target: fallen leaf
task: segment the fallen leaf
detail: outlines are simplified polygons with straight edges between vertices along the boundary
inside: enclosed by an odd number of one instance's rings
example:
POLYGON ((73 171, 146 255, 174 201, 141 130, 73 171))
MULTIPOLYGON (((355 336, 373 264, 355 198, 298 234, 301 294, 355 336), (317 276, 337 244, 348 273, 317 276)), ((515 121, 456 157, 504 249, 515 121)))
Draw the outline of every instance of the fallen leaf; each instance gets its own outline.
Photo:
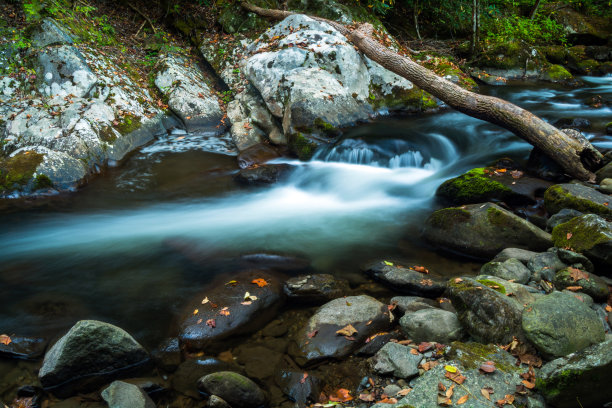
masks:
POLYGON ((446 390, 445 395, 447 398, 451 398, 454 392, 455 383, 446 390))
POLYGON ((316 336, 318 332, 318 330, 315 330, 309 333, 307 333, 307 337, 310 338, 312 338, 316 336))
POLYGON ((235 280, 231 280, 224 285, 234 286, 237 285, 238 282, 235 280))
POLYGON ((336 334, 344 336, 351 336, 357 333, 357 331, 353 326, 349 324, 343 328, 337 331, 336 330, 336 334))
POLYGON ((569 240, 572 238, 573 234, 570 232, 569 231, 566 235, 566 239, 569 240))
POLYGON ((529 389, 533 389, 535 386, 535 384, 536 383, 525 380, 521 380, 522 384, 524 384, 525 387, 529 389))
POLYGON ((571 267, 569 267, 568 270, 570 272, 570 276, 574 282, 576 282, 581 279, 589 279, 589 274, 586 272, 582 271, 579 269, 571 267))
POLYGON ((584 288, 581 286, 569 286, 564 289, 566 289, 572 291, 579 291, 584 288))
POLYGON ((308 376, 309 375, 305 372, 304 374, 303 372, 303 376, 301 380, 300 381, 301 384, 304 384, 306 380, 306 379, 308 376))
POLYGON ((252 301, 244 301, 240 303, 242 304, 240 305, 244 305, 247 306, 252 304, 252 301))
POLYGON ((208 297, 205 297, 202 301, 201 303, 204 304, 208 303, 209 301, 208 297))
POLYGON ((459 283, 463 282, 463 279, 461 278, 455 278, 454 281, 455 283, 459 283))
POLYGON ((444 367, 446 371, 451 373, 455 373, 459 370, 455 367, 450 365, 445 365, 445 367, 444 367))
POLYGON ((424 273, 427 274, 429 273, 429 270, 426 268, 422 266, 413 266, 412 269, 418 272, 424 273))
POLYGON ((515 179, 521 178, 523 176, 523 172, 518 170, 514 170, 510 172, 511 176, 515 179))
POLYGON ((484 363, 479 367, 479 370, 485 373, 491 373, 495 371, 496 370, 495 363, 491 361, 488 361, 484 363))
POLYGON ((252 295, 251 296, 249 292, 245 292, 244 299, 246 301, 253 301, 257 300, 257 297, 252 295))
POLYGON ((442 392, 446 391, 447 387, 441 382, 439 382, 438 385, 438 391, 442 392))
POLYGON ((401 396, 405 396, 406 395, 413 390, 410 388, 406 388, 397 392, 397 395, 401 396))
POLYGON ((388 266, 393 266, 393 263, 388 261, 383 261, 384 264, 388 266))
POLYGON ((457 373, 446 372, 445 375, 445 377, 458 384, 462 384, 466 379, 466 377, 461 375, 458 371, 457 373))
POLYGON ((503 407, 505 405, 512 405, 512 404, 514 401, 514 395, 508 394, 506 394, 504 398, 496 401, 496 405, 499 407, 503 407))
POLYGON ((416 349, 412 348, 411 347, 410 352, 411 354, 415 355, 419 355, 419 353, 416 349))
POLYGON ((12 341, 10 337, 7 335, 3 334, 1 335, 0 336, 0 344, 9 345, 12 341))
POLYGON ((480 390, 482 395, 488 400, 490 401, 490 396, 493 392, 493 390, 489 387, 485 387, 480 390))
POLYGON ((606 304, 605 309, 607 312, 612 312, 612 306, 608 305, 607 306, 606 304))
POLYGON ((198 309, 195 309, 193 312, 194 315, 197 315, 199 311, 198 309))
POLYGON ((378 403, 391 404, 396 404, 398 402, 396 398, 385 398, 379 401, 378 402, 378 403))
POLYGON ((180 136, 175 139, 176 140, 181 140, 185 138, 185 136, 180 136))
POLYGON ((223 309, 219 311, 220 314, 225 316, 229 316, 230 315, 230 311, 227 309, 229 309, 228 307, 224 307, 223 309))
POLYGON ((371 402, 375 400, 375 398, 374 394, 360 394, 359 397, 360 400, 367 402, 371 402))
POLYGON ((216 323, 214 319, 209 319, 206 321, 206 325, 212 328, 215 328, 216 327, 216 323))
POLYGON ((450 399, 445 396, 438 395, 437 400, 437 404, 441 406, 451 406, 452 404, 452 403, 451 399, 450 399))
POLYGON ((257 286, 259 287, 263 287, 268 285, 268 283, 265 279, 261 278, 256 278, 251 281, 251 283, 259 285, 257 286))
POLYGON ((196 323, 197 324, 201 324, 203 322, 203 318, 202 320, 201 318, 197 320, 196 323))
POLYGON ((469 394, 468 396, 467 394, 463 396, 455 403, 458 405, 464 404, 469 398, 469 394))
POLYGON ((418 351, 421 353, 423 353, 428 350, 432 348, 433 346, 431 343, 427 342, 421 342, 418 346, 418 351))
POLYGON ((346 389, 341 388, 336 391, 334 395, 330 395, 329 400, 335 402, 345 402, 353 400, 353 396, 350 396, 350 391, 346 389))

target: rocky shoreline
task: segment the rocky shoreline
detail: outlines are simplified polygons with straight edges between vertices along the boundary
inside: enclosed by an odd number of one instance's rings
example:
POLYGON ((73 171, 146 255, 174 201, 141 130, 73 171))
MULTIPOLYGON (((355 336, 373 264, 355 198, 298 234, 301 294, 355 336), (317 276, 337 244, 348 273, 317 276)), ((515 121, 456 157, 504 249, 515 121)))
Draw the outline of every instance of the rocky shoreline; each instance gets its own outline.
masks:
MULTIPOLYGON (((596 186, 566 179, 558 170, 545 167, 534 152, 526 169, 504 158, 487 167, 476 168, 439 186, 437 198, 450 207, 434 211, 424 223, 422 237, 435 249, 485 261, 477 277, 467 273, 449 277, 430 270, 417 259, 377 259, 362 268, 364 284, 356 287, 331 275, 313 273, 307 260, 264 253, 245 268, 230 272, 188 302, 173 334, 158 347, 146 349, 126 331, 105 321, 81 320, 56 340, 4 334, 0 337, 0 357, 23 360, 6 378, 1 397, 10 407, 231 407, 236 408, 329 406, 364 407, 508 406, 547 407, 600 406, 611 401, 612 342, 610 320, 612 313, 612 210, 609 206, 612 181, 612 155, 606 153, 607 164, 597 172, 596 186)), ((421 112, 442 107, 440 102, 362 56, 333 27, 296 14, 253 38, 197 38, 199 50, 234 99, 226 103, 215 87, 215 79, 186 54, 169 54, 159 61, 153 82, 163 99, 157 100, 131 76, 98 50, 77 43, 67 28, 47 18, 34 33, 31 53, 38 70, 0 78, 1 194, 6 198, 52 194, 71 189, 171 128, 184 127, 190 131, 229 132, 239 152, 240 180, 248 184, 273 183, 282 176, 285 166, 264 163, 287 153, 307 160, 318 145, 335 141, 341 129, 388 111, 421 112)), ((472 74, 475 79, 533 77, 512 68, 486 67, 472 74)), ((448 77, 468 88, 477 84, 455 65, 430 58, 448 77)), ((597 62, 597 72, 608 73, 612 53, 582 45, 583 52, 597 62)), ((551 75, 564 67, 548 64, 533 78, 569 82, 572 74, 551 75)), ((577 65, 570 52, 562 61, 576 73, 594 73, 594 65, 577 65)))

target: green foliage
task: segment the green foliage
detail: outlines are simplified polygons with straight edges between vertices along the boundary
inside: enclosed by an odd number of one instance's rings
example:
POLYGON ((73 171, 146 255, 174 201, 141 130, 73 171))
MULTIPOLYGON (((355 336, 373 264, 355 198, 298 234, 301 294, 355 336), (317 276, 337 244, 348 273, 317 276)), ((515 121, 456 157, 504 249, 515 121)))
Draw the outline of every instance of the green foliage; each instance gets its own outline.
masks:
POLYGON ((365 5, 375 13, 381 15, 385 15, 394 7, 395 0, 373 0, 361 1, 357 0, 357 2, 365 5))
POLYGON ((554 43, 558 43, 565 44, 567 41, 563 27, 547 16, 537 15, 534 20, 516 15, 500 16, 493 13, 484 21, 483 28, 485 33, 486 41, 493 43, 503 43, 517 41, 522 41, 529 44, 554 43))

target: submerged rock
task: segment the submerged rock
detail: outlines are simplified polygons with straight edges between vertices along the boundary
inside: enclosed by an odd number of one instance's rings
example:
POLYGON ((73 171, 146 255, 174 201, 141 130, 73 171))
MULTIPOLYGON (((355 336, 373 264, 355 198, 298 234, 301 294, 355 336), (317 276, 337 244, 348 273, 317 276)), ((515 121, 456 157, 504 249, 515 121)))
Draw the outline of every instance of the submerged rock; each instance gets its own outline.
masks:
POLYGON ((186 312, 186 316, 180 324, 179 340, 182 346, 189 350, 197 351, 206 349, 209 353, 213 347, 227 347, 226 340, 230 337, 251 332, 256 330, 274 318, 282 300, 282 288, 279 279, 266 272, 256 270, 252 270, 238 274, 227 282, 214 287, 202 293, 192 301, 186 312), (261 287, 252 281, 263 278, 261 287), (247 292, 257 299, 244 299, 247 292))
POLYGON ((262 185, 268 185, 276 183, 285 179, 291 169, 291 166, 283 164, 266 164, 242 169, 233 177, 239 183, 253 186, 262 185))
POLYGON ((469 278, 458 278, 449 281, 447 295, 456 309, 459 320, 467 332, 477 340, 486 343, 508 344, 514 338, 523 338, 521 324, 522 306, 499 291, 491 288, 484 284, 469 278))
POLYGON ((297 349, 294 353, 296 360, 299 364, 304 364, 327 358, 338 358, 346 356, 361 346, 367 338, 389 327, 393 318, 386 305, 369 296, 361 295, 341 298, 333 300, 320 307, 299 334, 297 340, 297 349), (349 331, 344 335, 336 333, 349 325, 353 326, 355 332, 349 331))
POLYGON ((429 297, 434 298, 440 296, 444 291, 446 287, 446 282, 436 277, 429 274, 423 273, 411 268, 398 265, 388 261, 379 261, 371 264, 366 267, 366 273, 390 286, 393 290, 413 295, 429 297))
POLYGON ((203 392, 209 395, 215 395, 221 398, 234 408, 258 408, 262 406, 266 403, 266 397, 262 390, 252 380, 237 373, 228 371, 222 371, 206 375, 198 380, 198 388, 203 392))
POLYGON ((275 379, 276 384, 280 387, 283 392, 290 400, 295 402, 298 407, 304 407, 308 405, 308 402, 315 402, 319 400, 321 383, 319 379, 311 374, 304 378, 304 371, 299 371, 281 370, 278 374, 275 379))
POLYGON ((550 235, 527 221, 492 203, 466 205, 458 208, 447 208, 436 211, 426 220, 423 235, 426 240, 444 249, 479 258, 491 258, 505 248, 514 247, 539 251, 545 250, 551 246, 550 235))
POLYGON ((491 261, 482 266, 480 273, 496 276, 506 280, 512 280, 523 284, 528 282, 531 277, 531 272, 522 262, 514 258, 510 258, 502 262, 491 261))
POLYGON ((0 343, 0 356, 28 360, 36 359, 43 355, 47 345, 47 341, 43 338, 39 338, 19 336, 10 336, 10 341, 7 345, 4 341, 0 343))
POLYGON ((197 358, 195 359, 189 359, 180 364, 178 368, 173 374, 171 378, 172 388, 180 393, 196 399, 200 398, 200 394, 197 388, 197 380, 209 374, 222 371, 233 371, 242 372, 239 366, 218 360, 214 358, 197 358))
POLYGON ((544 365, 537 375, 536 384, 538 391, 543 394, 549 404, 559 408, 568 408, 576 406, 578 400, 585 407, 596 407, 603 406, 612 399, 612 389, 609 385, 612 381, 612 338, 607 341, 597 344, 565 357, 559 358, 544 365))
POLYGON ((608 205, 610 198, 594 189, 580 184, 559 184, 551 187, 546 191, 544 196, 546 209, 551 214, 555 214, 565 208, 573 209, 585 213, 590 213, 605 216, 612 216, 612 208, 608 205))
POLYGON ((325 274, 315 274, 311 275, 304 275, 295 277, 287 280, 283 286, 284 292, 291 301, 315 304, 321 304, 334 299, 341 297, 348 292, 349 288, 348 281, 335 278, 333 275, 325 274))
POLYGON ((593 344, 603 341, 605 337, 603 327, 596 313, 582 302, 571 295, 559 292, 554 292, 535 301, 523 312, 522 321, 522 327, 527 338, 543 355, 554 358, 567 355, 585 348, 593 344))
POLYGON ((141 345, 122 329, 107 323, 91 320, 84 320, 77 323, 49 349, 45 356, 39 375, 40 382, 45 389, 61 397, 69 396, 79 392, 89 392, 104 384, 116 379, 132 376, 146 368, 150 360, 148 354, 141 345))
POLYGON ((121 381, 114 381, 112 384, 102 391, 101 396, 107 403, 109 408, 155 408, 155 404, 148 395, 137 386, 132 384, 121 381))

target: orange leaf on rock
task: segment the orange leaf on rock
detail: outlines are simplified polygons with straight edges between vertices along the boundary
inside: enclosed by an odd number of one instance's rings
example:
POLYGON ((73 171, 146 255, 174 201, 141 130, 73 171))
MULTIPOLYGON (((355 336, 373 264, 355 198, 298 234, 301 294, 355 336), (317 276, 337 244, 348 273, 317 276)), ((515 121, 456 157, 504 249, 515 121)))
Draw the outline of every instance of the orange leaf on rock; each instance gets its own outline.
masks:
POLYGON ((413 390, 410 388, 406 388, 397 392, 397 395, 401 396, 405 396, 406 395, 413 390))
POLYGON ((493 392, 493 390, 489 387, 485 387, 480 390, 482 395, 488 400, 490 400, 490 396, 493 392))
POLYGON ((581 286, 569 286, 564 289, 566 289, 572 291, 579 291, 584 288, 581 286))
POLYGON ((307 337, 310 338, 312 338, 316 336, 318 332, 318 330, 314 330, 314 331, 307 333, 307 337))
POLYGON ((481 371, 485 373, 491 373, 495 371, 496 367, 495 368, 495 363, 491 361, 488 361, 484 363, 479 367, 480 371, 481 371))
POLYGON ((216 323, 214 319, 209 319, 206 321, 206 325, 207 325, 212 328, 215 328, 216 327, 216 323))
POLYGON ((396 398, 385 398, 379 401, 378 402, 378 403, 391 404, 396 404, 398 402, 396 398))
POLYGON ((229 312, 228 307, 224 307, 223 309, 219 311, 220 314, 225 316, 229 316, 230 314, 230 310, 229 312))
POLYGON ((466 377, 461 375, 459 372, 453 373, 447 371, 445 374, 445 377, 458 384, 462 384, 466 379, 466 377))
POLYGON ((251 283, 259 285, 257 286, 259 287, 263 287, 268 285, 268 282, 262 278, 252 279, 251 283))
POLYGON ((305 372, 304 374, 303 372, 303 376, 301 380, 300 381, 301 384, 304 384, 306 380, 306 379, 308 376, 309 375, 305 372))
POLYGON ((457 405, 459 405, 463 404, 469 399, 469 395, 467 394, 463 396, 457 401, 457 405))
POLYGON ((525 380, 520 381, 529 389, 533 389, 535 386, 535 384, 536 383, 525 380))
POLYGON ((570 267, 568 269, 569 273, 570 271, 570 276, 573 281, 576 282, 581 279, 589 279, 589 275, 588 273, 576 268, 570 267))
POLYGON ((0 336, 0 344, 9 345, 12 341, 10 337, 7 335, 3 334, 1 335, 0 336))
POLYGON ((429 270, 423 266, 413 266, 412 269, 418 272, 428 274, 429 272, 429 270))
POLYGON ((376 399, 375 398, 374 394, 363 394, 363 393, 359 395, 359 399, 366 402, 372 402, 376 399))
POLYGON ((572 238, 573 234, 570 232, 569 231, 566 235, 566 239, 569 240, 572 238))
POLYGON ((337 331, 336 330, 336 334, 348 337, 352 336, 357 333, 357 331, 353 326, 349 324, 343 328, 337 331))
POLYGON ((606 304, 605 309, 607 312, 612 312, 612 306, 608 305, 607 306, 606 304))
POLYGON ((416 349, 412 348, 410 348, 410 353, 414 355, 419 355, 419 353, 416 349))

